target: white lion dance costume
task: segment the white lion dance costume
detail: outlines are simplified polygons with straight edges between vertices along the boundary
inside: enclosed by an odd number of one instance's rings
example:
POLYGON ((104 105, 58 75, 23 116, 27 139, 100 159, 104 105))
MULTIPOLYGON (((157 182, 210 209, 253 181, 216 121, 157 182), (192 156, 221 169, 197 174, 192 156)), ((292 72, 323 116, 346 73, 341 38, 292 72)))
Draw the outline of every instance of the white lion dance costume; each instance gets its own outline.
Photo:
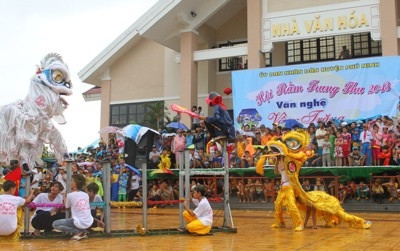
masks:
POLYGON ((42 163, 40 157, 43 150, 44 144, 48 144, 53 151, 58 162, 61 162, 64 156, 68 155, 67 147, 63 138, 58 130, 56 129, 51 120, 53 117, 60 125, 65 123, 63 112, 68 105, 63 96, 72 94, 72 87, 69 70, 59 54, 50 53, 41 62, 41 64, 36 73, 31 80, 30 86, 28 94, 24 100, 19 100, 14 103, 0 107, 0 162, 8 162, 13 159, 19 160, 19 163, 28 165, 31 170, 35 161, 42 163))

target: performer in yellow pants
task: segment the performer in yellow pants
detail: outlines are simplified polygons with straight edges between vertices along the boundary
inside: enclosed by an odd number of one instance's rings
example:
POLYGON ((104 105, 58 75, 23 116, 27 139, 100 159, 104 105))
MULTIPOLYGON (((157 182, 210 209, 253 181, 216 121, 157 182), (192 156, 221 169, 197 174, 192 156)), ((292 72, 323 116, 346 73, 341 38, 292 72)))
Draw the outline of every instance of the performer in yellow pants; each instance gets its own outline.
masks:
POLYGON ((197 206, 195 210, 190 210, 185 200, 184 204, 185 210, 183 213, 184 218, 188 223, 186 227, 189 232, 203 235, 209 233, 211 229, 212 225, 213 217, 213 212, 208 200, 204 197, 206 192, 204 186, 198 184, 193 190, 193 197, 192 202, 197 206))
POLYGON ((283 162, 283 158, 280 156, 278 156, 276 162, 274 172, 276 174, 281 174, 281 186, 276 199, 274 203, 275 207, 275 224, 272 225, 272 227, 277 228, 284 228, 285 226, 283 215, 283 207, 285 206, 291 217, 293 222, 293 227, 295 231, 303 231, 303 224, 299 210, 296 205, 296 201, 293 189, 291 185, 288 177, 284 171, 283 162))

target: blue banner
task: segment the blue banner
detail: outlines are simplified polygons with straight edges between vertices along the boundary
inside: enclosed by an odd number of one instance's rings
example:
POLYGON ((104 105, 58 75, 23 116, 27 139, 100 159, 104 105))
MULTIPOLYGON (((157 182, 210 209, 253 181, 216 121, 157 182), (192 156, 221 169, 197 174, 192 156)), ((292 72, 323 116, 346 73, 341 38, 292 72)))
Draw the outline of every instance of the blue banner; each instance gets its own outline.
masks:
POLYGON ((387 115, 391 117, 397 115, 400 89, 399 81, 400 57, 378 57, 327 62, 321 63, 265 68, 250 70, 244 70, 232 72, 233 99, 234 116, 236 125, 241 128, 246 124, 250 126, 262 124, 270 126, 275 122, 280 124, 289 119, 294 120, 304 125, 316 123, 320 120, 327 122, 332 119, 343 120, 354 120, 370 118, 377 115, 387 115))

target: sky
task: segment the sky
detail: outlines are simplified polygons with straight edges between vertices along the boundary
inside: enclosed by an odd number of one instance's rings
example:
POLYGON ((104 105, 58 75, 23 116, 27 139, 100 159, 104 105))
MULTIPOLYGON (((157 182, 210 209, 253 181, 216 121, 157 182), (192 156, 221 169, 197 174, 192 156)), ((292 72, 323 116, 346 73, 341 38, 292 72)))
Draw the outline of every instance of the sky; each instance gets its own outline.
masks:
POLYGON ((69 104, 68 109, 63 113, 68 124, 60 125, 53 122, 62 134, 69 151, 75 151, 78 146, 84 147, 99 138, 100 122, 100 101, 85 102, 82 93, 94 86, 80 82, 77 73, 152 6, 158 1, 156 0, 40 0, 35 1, 29 0, 0 0, 0 106, 14 102, 19 99, 24 99, 28 92, 30 81, 36 70, 36 66, 47 53, 54 52, 61 54, 72 75, 73 95, 66 98, 69 104))

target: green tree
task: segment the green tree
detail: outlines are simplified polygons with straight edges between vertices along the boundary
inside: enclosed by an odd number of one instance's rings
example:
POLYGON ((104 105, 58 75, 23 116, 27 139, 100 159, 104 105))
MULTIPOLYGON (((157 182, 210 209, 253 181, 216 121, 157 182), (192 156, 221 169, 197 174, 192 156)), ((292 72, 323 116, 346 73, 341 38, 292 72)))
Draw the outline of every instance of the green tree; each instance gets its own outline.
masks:
POLYGON ((146 112, 144 122, 147 126, 151 127, 156 129, 161 128, 164 126, 164 118, 168 120, 168 114, 169 116, 168 108, 165 106, 164 101, 158 101, 151 104, 147 104, 146 107, 146 112))

